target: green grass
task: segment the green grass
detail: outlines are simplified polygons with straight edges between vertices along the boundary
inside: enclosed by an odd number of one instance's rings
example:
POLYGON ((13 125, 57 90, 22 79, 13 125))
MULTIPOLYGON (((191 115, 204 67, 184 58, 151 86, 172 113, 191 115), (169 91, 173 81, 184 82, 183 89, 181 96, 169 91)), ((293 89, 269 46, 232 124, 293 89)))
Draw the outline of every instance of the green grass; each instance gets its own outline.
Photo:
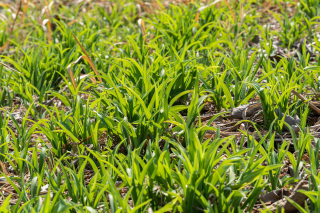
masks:
MULTIPOLYGON (((309 181, 309 190, 302 191, 309 199, 305 212, 319 212, 319 187, 313 187, 320 184, 319 163, 320 142, 316 135, 309 127, 317 124, 319 115, 308 106, 309 101, 318 102, 320 62, 318 53, 319 9, 317 0, 286 1, 282 0, 271 1, 221 1, 204 8, 212 2, 196 1, 188 3, 177 3, 158 1, 81 1, 77 4, 68 1, 42 2, 29 0, 21 4, 19 16, 14 20, 12 14, 17 14, 19 3, 0 4, 0 149, 1 171, 0 196, 1 212, 197 212, 250 212, 258 208, 263 209, 260 199, 267 192, 284 188, 293 188, 296 183, 305 178, 309 181), (243 119, 231 119, 230 112, 238 107, 252 103, 260 103, 261 108, 252 117, 243 115, 243 119), (297 53, 297 46, 302 40, 311 45, 311 50, 316 54, 312 58, 304 46, 297 53), (301 120, 295 127, 286 123, 287 115, 301 120), (307 98, 306 103, 293 94, 292 89, 307 98), (209 120, 205 120, 206 113, 212 114, 209 120), (252 40, 258 35, 259 42, 252 40), (277 58, 280 49, 283 53, 277 58)), ((303 208, 289 198, 299 209, 303 208)))

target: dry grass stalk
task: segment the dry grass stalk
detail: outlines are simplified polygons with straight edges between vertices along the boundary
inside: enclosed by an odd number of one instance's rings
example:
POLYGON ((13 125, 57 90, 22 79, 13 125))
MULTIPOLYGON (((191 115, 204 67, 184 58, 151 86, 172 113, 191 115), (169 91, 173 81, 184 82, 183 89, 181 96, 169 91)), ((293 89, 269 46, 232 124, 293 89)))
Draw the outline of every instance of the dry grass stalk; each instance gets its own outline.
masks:
MULTIPOLYGON (((72 34, 78 44, 84 53, 86 57, 83 58, 90 64, 90 65, 94 71, 97 76, 99 76, 99 74, 96 69, 91 59, 83 47, 78 40, 74 34, 72 34)), ((98 77, 98 78, 101 84, 103 82, 101 78, 102 77, 98 77)))
POLYGON ((143 38, 146 34, 145 25, 143 19, 139 19, 138 22, 139 27, 143 36, 143 38))
MULTIPOLYGON (((75 61, 68 65, 67 70, 69 76, 70 76, 72 84, 73 84, 75 90, 77 89, 77 85, 75 81, 74 76, 71 70, 71 66, 79 62, 80 59, 83 59, 87 61, 91 66, 92 67, 90 60, 87 56, 83 55, 84 56, 81 56, 75 61)), ((95 79, 95 78, 92 77, 90 78, 93 83, 95 84, 97 83, 95 79)))
POLYGON ((16 70, 5 64, 1 62, 0 63, 0 64, 9 69, 19 74, 24 75, 24 74, 16 70))
POLYGON ((45 10, 48 21, 46 23, 48 31, 47 32, 48 40, 51 44, 52 40, 52 35, 51 24, 50 20, 51 16, 49 8, 50 8, 50 7, 47 1, 45 1, 46 7, 45 5, 45 10))
POLYGON ((79 21, 76 19, 67 23, 67 26, 70 26, 75 23, 79 21))
POLYGON ((26 13, 28 7, 29 1, 30 0, 25 0, 24 3, 25 4, 23 8, 23 12, 20 20, 19 25, 21 25, 23 20, 23 17, 26 13))
MULTIPOLYGON (((9 38, 7 42, 1 47, 0 48, 0 52, 1 52, 8 47, 9 47, 10 42, 10 38, 11 38, 14 27, 20 11, 21 10, 22 0, 19 3, 18 9, 15 16, 9 32, 9 38)), ((0 6, 4 6, 7 4, 3 4, 1 5, 0 3, 0 6)))
POLYGON ((143 37, 146 43, 147 43, 146 33, 145 26, 143 19, 139 19, 138 22, 139 27, 143 37))
POLYGON ((67 70, 69 76, 73 85, 75 90, 77 89, 77 85, 74 79, 74 76, 71 70, 71 66, 77 63, 78 63, 78 62, 82 57, 82 56, 80 57, 75 61, 68 65, 67 70))
POLYGON ((21 9, 22 4, 22 0, 20 0, 18 8, 16 14, 14 18, 13 23, 10 30, 9 36, 12 35, 13 30, 17 19, 20 11, 21 9))
POLYGON ((0 52, 1 52, 9 45, 10 41, 9 40, 1 47, 0 48, 0 52))
POLYGON ((227 0, 224 0, 224 1, 228 7, 233 17, 235 24, 236 22, 236 18, 235 13, 234 13, 232 8, 230 4, 229 4, 227 0))

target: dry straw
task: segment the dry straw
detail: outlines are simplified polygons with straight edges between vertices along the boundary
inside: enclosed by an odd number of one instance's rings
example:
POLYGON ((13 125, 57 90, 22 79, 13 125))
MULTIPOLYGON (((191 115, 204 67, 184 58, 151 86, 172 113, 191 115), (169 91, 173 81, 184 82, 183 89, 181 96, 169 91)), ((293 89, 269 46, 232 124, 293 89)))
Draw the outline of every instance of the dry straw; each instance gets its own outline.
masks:
MULTIPOLYGON (((76 90, 77 87, 76 82, 75 82, 73 74, 71 70, 71 66, 77 63, 81 59, 83 59, 88 62, 94 71, 97 76, 99 76, 99 74, 96 69, 91 59, 83 47, 78 40, 74 34, 72 34, 78 44, 84 53, 85 55, 80 56, 77 60, 68 65, 67 70, 70 77, 73 85, 76 90)), ((95 84, 97 83, 94 77, 90 78, 93 83, 95 84)), ((98 77, 99 80, 102 84, 102 80, 101 77, 98 77)))

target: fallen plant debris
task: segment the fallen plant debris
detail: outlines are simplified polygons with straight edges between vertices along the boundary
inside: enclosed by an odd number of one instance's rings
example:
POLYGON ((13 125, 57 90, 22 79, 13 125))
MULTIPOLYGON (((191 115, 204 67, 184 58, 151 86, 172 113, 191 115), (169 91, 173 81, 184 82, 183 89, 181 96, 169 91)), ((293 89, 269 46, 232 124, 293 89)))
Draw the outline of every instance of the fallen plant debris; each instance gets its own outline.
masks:
POLYGON ((280 189, 276 190, 269 192, 261 198, 261 201, 265 203, 269 203, 269 202, 273 203, 280 200, 284 198, 284 196, 288 196, 290 195, 290 191, 287 189, 280 189))
POLYGON ((282 209, 284 209, 284 212, 288 213, 297 211, 298 210, 294 204, 292 203, 298 204, 298 205, 303 207, 306 200, 307 200, 308 196, 300 192, 299 190, 303 189, 304 190, 309 190, 309 187, 308 182, 302 180, 302 181, 299 182, 290 195, 290 196, 287 197, 290 199, 284 198, 283 198, 278 201, 274 203, 269 207, 267 207, 270 211, 275 212, 282 212, 282 209))
POLYGON ((228 118, 233 119, 242 119, 242 117, 245 121, 246 117, 250 117, 254 115, 255 112, 262 109, 260 103, 256 103, 254 104, 249 104, 237 107, 232 109, 231 116, 228 118))

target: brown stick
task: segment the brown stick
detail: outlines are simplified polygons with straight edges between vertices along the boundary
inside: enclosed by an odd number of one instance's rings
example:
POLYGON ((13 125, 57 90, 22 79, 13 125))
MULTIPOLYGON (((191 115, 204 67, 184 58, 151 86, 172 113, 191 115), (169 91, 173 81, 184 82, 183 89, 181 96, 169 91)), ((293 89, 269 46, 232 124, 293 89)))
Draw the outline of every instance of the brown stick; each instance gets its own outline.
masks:
MULTIPOLYGON (((301 95, 294 90, 290 91, 300 99, 305 102, 307 102, 306 98, 301 95)), ((308 101, 308 105, 313 109, 319 114, 320 114, 320 109, 316 107, 316 106, 309 102, 308 101)))

